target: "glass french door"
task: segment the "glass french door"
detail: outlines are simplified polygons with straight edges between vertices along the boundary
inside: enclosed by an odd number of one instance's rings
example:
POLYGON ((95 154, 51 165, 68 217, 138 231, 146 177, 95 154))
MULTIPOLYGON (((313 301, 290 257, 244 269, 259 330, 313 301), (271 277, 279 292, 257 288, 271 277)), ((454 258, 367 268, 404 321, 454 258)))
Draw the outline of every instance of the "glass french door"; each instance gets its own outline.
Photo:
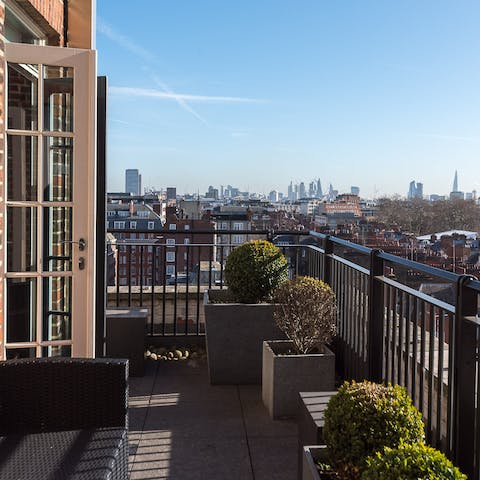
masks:
POLYGON ((94 354, 94 309, 95 161, 96 69, 95 51, 8 43, 5 47, 6 69, 6 152, 4 213, 6 243, 4 269, 4 357, 82 356, 91 358, 94 354))

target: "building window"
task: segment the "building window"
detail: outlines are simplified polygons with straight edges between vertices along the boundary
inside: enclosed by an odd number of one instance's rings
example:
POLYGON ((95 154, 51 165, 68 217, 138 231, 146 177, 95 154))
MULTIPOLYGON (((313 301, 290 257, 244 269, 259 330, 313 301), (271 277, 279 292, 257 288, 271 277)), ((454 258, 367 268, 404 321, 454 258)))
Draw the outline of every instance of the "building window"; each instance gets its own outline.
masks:
POLYGON ((117 212, 110 210, 108 212, 107 210, 107 215, 108 217, 113 216, 115 216, 115 213, 117 212))
POLYGON ((125 222, 123 221, 115 221, 114 224, 114 229, 124 229, 125 227, 125 222))
POLYGON ((169 262, 175 262, 175 252, 166 252, 166 261, 169 262))
POLYGON ((148 229, 150 230, 154 230, 155 226, 155 222, 151 221, 149 221, 148 224, 148 229))
POLYGON ((190 244, 190 239, 189 238, 185 238, 183 243, 187 245, 188 244, 190 244))
POLYGON ((167 239, 166 240, 166 244, 169 245, 175 245, 175 239, 169 238, 167 239))
POLYGON ((170 275, 171 276, 175 275, 175 266, 173 265, 167 265, 166 268, 166 275, 170 275))
POLYGON ((244 236, 242 235, 233 235, 232 238, 232 243, 235 244, 240 244, 244 243, 244 236))
POLYGON ((130 224, 130 228, 132 229, 136 229, 137 227, 137 222, 135 221, 131 221, 130 224))
POLYGON ((243 223, 234 223, 233 226, 233 230, 242 230, 243 228, 243 223))
POLYGON ((10 1, 6 2, 5 15, 5 37, 10 42, 45 45, 47 39, 45 34, 39 27, 22 9, 17 6, 15 2, 10 1))
POLYGON ((177 225, 175 224, 169 224, 169 230, 176 230, 177 225))
POLYGON ((185 225, 184 228, 186 230, 190 230, 190 225, 185 225))

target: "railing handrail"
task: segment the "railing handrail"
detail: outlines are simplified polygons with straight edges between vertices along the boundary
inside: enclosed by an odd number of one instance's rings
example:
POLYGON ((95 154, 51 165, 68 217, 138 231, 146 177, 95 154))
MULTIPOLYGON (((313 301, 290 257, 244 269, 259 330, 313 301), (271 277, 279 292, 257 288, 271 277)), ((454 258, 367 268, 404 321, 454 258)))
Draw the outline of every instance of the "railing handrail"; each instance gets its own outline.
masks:
MULTIPOLYGON (((442 278, 455 284, 462 275, 435 267, 419 262, 407 259, 388 253, 382 251, 377 254, 382 260, 386 261, 409 268, 414 269, 433 276, 442 278)), ((363 254, 370 255, 373 249, 346 240, 312 231, 310 235, 317 238, 330 241, 335 244, 344 246, 363 254)), ((471 279, 467 284, 468 287, 480 291, 480 280, 476 279, 471 279)))

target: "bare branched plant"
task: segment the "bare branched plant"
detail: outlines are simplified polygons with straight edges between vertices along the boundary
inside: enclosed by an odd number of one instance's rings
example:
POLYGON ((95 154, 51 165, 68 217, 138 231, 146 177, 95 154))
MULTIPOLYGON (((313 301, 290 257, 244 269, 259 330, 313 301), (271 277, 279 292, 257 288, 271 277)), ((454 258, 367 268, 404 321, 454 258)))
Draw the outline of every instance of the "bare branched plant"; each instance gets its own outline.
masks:
POLYGON ((274 315, 275 320, 280 329, 284 332, 293 343, 295 351, 299 354, 307 354, 319 349, 325 344, 331 341, 336 331, 336 319, 337 311, 335 295, 330 286, 322 281, 309 277, 298 277, 281 285, 275 292, 275 302, 277 306, 274 315))

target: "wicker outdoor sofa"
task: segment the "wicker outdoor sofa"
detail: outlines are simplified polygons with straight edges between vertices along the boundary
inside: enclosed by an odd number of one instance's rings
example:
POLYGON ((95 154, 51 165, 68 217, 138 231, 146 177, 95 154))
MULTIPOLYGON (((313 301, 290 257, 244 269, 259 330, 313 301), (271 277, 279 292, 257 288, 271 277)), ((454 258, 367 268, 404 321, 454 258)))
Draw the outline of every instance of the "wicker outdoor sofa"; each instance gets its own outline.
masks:
POLYGON ((128 360, 97 359, 45 358, 41 359, 25 359, 0 362, 0 480, 64 480, 128 479, 128 360))

